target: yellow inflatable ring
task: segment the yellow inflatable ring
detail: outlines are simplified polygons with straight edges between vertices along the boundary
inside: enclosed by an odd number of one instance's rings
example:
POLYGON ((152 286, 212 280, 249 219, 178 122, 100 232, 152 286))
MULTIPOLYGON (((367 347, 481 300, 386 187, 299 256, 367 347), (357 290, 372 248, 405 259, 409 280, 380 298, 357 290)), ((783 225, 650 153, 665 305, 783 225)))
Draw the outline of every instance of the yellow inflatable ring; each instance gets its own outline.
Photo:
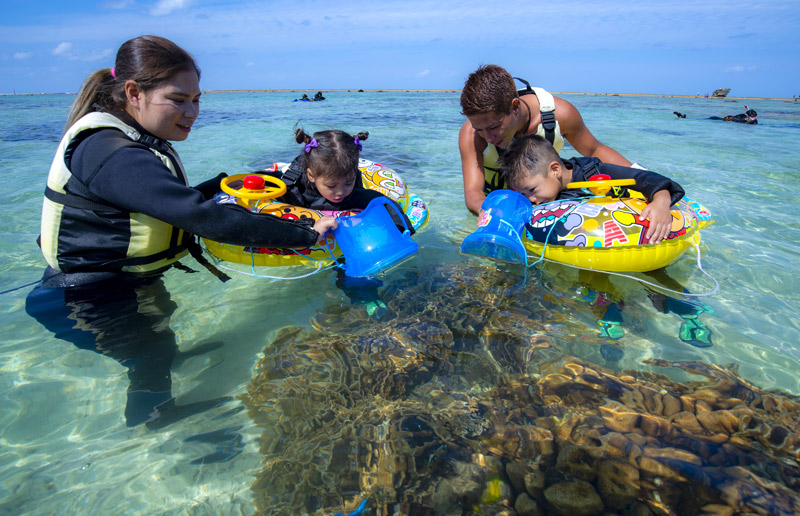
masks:
MULTIPOLYGON (((328 235, 326 243, 329 249, 320 246, 304 249, 254 248, 231 245, 205 239, 203 241, 208 251, 219 260, 247 265, 269 266, 305 265, 314 267, 332 263, 331 253, 337 258, 342 255, 332 236, 328 235)), ((361 173, 363 186, 381 193, 400 204, 415 230, 419 230, 427 224, 429 215, 426 203, 419 196, 411 195, 400 175, 385 166, 360 158, 358 166, 361 173)), ((324 215, 339 216, 351 215, 361 210, 347 211, 325 212, 273 201, 258 204, 255 211, 288 219, 296 219, 308 218, 316 221, 324 215)), ((217 203, 236 204, 252 210, 253 208, 248 201, 229 193, 223 193, 216 196, 217 203)), ((274 172, 285 171, 290 165, 286 163, 275 163, 269 170, 274 172)))
POLYGON ((646 243, 645 237, 650 221, 639 221, 639 215, 648 202, 641 198, 620 198, 604 197, 596 200, 572 199, 556 201, 534 207, 533 215, 524 232, 523 242, 528 250, 535 255, 554 261, 586 269, 613 272, 645 272, 665 267, 679 258, 688 248, 700 243, 699 230, 714 222, 711 213, 698 202, 685 197, 670 209, 673 217, 671 230, 666 239, 657 244, 646 243))

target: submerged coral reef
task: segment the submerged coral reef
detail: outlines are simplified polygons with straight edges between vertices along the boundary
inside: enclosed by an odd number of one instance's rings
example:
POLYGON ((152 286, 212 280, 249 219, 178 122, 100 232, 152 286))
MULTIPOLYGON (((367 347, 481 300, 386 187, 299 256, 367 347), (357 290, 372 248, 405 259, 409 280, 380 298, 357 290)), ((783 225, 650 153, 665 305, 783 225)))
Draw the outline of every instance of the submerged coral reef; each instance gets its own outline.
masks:
POLYGON ((790 395, 762 390, 738 377, 735 370, 696 362, 672 362, 650 359, 640 371, 612 371, 562 352, 548 325, 559 311, 534 292, 536 285, 518 286, 478 266, 455 268, 433 268, 398 279, 399 289, 389 285, 385 295, 392 315, 381 321, 372 320, 358 306, 334 306, 314 319, 313 330, 286 328, 264 351, 244 400, 253 420, 264 429, 260 441, 265 463, 252 488, 259 514, 346 514, 366 499, 369 514, 637 515, 800 514, 800 448, 800 400, 790 395))

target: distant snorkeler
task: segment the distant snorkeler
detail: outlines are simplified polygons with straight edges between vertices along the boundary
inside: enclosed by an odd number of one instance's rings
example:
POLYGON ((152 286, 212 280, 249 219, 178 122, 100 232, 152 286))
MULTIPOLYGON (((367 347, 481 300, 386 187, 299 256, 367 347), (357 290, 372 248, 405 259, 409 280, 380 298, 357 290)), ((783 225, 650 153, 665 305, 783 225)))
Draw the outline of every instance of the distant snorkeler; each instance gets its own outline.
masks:
POLYGON ((729 122, 733 122, 751 125, 755 125, 758 123, 757 118, 757 112, 745 105, 746 112, 742 114, 732 115, 728 115, 724 117, 709 117, 709 119, 716 120, 721 120, 729 122))
POLYGON ((676 111, 672 112, 679 118, 686 118, 686 115, 682 113, 676 111))

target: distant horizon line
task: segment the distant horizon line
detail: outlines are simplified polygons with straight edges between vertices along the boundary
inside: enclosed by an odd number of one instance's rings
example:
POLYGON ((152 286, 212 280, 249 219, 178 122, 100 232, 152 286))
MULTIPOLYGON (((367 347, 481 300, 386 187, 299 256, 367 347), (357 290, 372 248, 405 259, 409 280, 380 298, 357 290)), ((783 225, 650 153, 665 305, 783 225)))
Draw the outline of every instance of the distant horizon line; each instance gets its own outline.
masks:
MULTIPOLYGON (((277 89, 220 89, 200 90, 204 93, 247 93, 270 92, 303 92, 308 91, 335 92, 412 92, 438 92, 459 93, 460 89, 425 89, 403 88, 329 88, 325 89, 311 88, 281 88, 277 89)), ((692 95, 676 94, 642 93, 623 93, 589 92, 551 91, 551 93, 559 95, 586 95, 609 96, 642 96, 676 98, 730 99, 755 100, 773 100, 793 102, 800 99, 785 97, 732 96, 692 95)), ((27 96, 50 95, 74 95, 78 92, 25 93, 14 93, 0 93, 0 96, 27 96)))

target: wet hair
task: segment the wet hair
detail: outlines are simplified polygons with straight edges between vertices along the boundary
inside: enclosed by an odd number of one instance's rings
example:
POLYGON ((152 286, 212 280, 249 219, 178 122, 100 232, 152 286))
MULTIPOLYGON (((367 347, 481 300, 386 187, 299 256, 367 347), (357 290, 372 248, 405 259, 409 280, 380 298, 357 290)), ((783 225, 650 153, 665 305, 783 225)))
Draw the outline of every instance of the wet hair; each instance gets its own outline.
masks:
POLYGON ((329 177, 335 179, 356 179, 359 173, 358 164, 360 150, 355 141, 357 137, 360 143, 368 138, 369 132, 360 132, 354 136, 340 130, 327 130, 316 132, 311 137, 301 128, 296 128, 295 133, 295 139, 298 144, 310 144, 313 138, 319 145, 308 148, 308 152, 304 152, 306 167, 310 169, 315 178, 329 177))
POLYGON ((512 100, 518 97, 516 85, 512 76, 502 67, 495 65, 482 65, 474 72, 469 75, 462 90, 460 101, 463 115, 468 116, 487 113, 499 113, 505 115, 510 113, 512 100))
POLYGON ((523 137, 515 139, 502 155, 500 161, 503 177, 509 186, 515 185, 522 178, 533 175, 543 175, 547 173, 549 164, 555 161, 563 166, 563 162, 550 142, 538 135, 528 135, 523 137))
POLYGON ((135 81, 142 90, 146 92, 168 81, 182 71, 196 71, 199 80, 200 70, 191 54, 169 40, 158 36, 145 35, 128 40, 120 46, 116 56, 114 68, 103 68, 95 71, 86 79, 72 106, 67 119, 65 130, 69 129, 79 118, 93 111, 121 109, 126 105, 125 83, 129 80, 135 81))

